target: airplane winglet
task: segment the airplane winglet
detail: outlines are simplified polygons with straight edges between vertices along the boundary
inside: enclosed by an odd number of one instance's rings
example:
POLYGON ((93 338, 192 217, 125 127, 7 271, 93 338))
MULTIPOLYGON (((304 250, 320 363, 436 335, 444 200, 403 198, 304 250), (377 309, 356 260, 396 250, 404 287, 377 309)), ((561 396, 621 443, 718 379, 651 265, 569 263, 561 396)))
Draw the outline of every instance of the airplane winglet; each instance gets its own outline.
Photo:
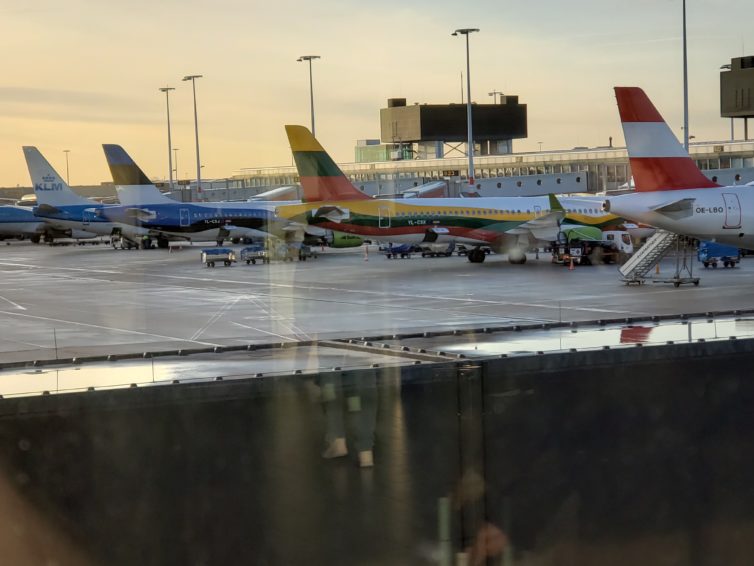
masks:
POLYGON ((564 209, 558 198, 553 194, 551 193, 548 195, 550 208, 553 211, 564 211, 564 209))

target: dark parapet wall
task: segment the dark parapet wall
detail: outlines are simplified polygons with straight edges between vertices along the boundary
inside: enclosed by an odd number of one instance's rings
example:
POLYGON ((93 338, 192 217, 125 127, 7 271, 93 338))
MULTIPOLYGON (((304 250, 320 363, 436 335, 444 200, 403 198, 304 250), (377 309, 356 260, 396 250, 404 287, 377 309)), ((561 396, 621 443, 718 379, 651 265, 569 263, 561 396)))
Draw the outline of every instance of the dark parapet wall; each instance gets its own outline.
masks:
POLYGON ((505 558, 516 564, 751 564, 754 527, 754 490, 749 479, 754 462, 754 381, 749 370, 754 359, 754 340, 734 340, 481 360, 470 362, 353 371, 47 396, 0 400, 0 477, 44 523, 36 532, 51 532, 99 564, 429 564, 464 550, 505 558), (348 454, 339 455, 339 437, 348 454))

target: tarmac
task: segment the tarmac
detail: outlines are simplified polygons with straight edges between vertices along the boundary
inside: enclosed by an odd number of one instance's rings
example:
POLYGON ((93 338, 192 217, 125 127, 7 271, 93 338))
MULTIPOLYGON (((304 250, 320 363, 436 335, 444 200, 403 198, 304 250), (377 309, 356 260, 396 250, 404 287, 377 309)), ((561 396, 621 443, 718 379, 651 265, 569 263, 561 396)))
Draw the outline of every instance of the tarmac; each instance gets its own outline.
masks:
MULTIPOLYGON (((388 259, 372 244, 367 255, 363 249, 321 250, 315 260, 208 268, 200 262, 201 243, 168 250, 114 250, 104 245, 56 247, 14 243, 0 247, 0 367, 4 367, 0 392, 4 395, 192 379, 314 371, 321 368, 418 363, 442 359, 611 346, 629 343, 742 337, 754 334, 754 323, 746 313, 754 307, 754 260, 746 258, 734 269, 694 267, 702 282, 698 287, 651 283, 629 287, 620 282, 615 265, 565 267, 551 263, 549 253, 530 254, 526 265, 510 265, 505 257, 493 254, 482 264, 471 264, 463 257, 388 259), (108 356, 121 362, 103 373, 101 365, 108 356), (693 320, 662 320, 691 313, 693 320), (98 365, 72 365, 88 359, 98 365)), ((672 273, 673 259, 661 264, 659 278, 672 273)))

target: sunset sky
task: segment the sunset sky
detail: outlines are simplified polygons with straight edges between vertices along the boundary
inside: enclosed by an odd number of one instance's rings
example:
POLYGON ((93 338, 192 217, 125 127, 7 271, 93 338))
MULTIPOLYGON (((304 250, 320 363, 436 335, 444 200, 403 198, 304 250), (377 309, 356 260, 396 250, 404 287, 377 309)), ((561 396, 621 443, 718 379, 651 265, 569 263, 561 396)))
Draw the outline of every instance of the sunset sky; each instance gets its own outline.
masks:
MULTIPOLYGON (((94 184, 110 179, 100 144, 121 143, 152 179, 168 176, 165 97, 157 88, 171 85, 171 116, 181 178, 196 175, 191 84, 180 80, 185 74, 203 74, 197 82, 200 139, 204 178, 227 177, 244 167, 292 164, 283 124, 310 124, 307 64, 295 62, 301 54, 321 55, 313 65, 318 138, 338 162, 352 162, 355 140, 379 137, 379 111, 390 97, 406 97, 409 103, 460 103, 465 56, 464 39, 450 35, 458 27, 479 27, 481 32, 471 36, 472 99, 489 104, 492 89, 516 95, 528 106, 529 139, 514 142, 515 151, 545 150, 607 144, 610 135, 617 146, 623 143, 612 87, 617 84, 643 86, 679 137, 682 123, 681 0, 470 1, 465 3, 436 0, 362 2, 344 1, 173 0, 116 2, 109 0, 1 0, 0 5, 0 50, 4 64, 0 89, 0 186, 30 185, 20 146, 36 145, 65 176, 65 149, 69 149, 71 184, 94 184)), ((687 1, 690 86, 690 132, 697 140, 728 139, 730 122, 719 117, 719 67, 734 57, 754 54, 751 0, 691 0, 687 1)))

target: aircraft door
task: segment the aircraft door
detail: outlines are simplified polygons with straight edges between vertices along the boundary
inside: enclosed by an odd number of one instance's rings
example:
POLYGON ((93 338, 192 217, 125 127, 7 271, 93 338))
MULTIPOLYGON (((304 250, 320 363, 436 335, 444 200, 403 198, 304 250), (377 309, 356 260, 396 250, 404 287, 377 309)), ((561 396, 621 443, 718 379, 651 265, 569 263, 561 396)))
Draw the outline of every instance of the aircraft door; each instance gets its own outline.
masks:
POLYGON ((85 209, 82 214, 82 226, 89 226, 91 222, 96 221, 96 216, 95 211, 91 210, 85 209))
POLYGON ((741 227, 741 209, 739 200, 737 195, 733 193, 722 193, 725 209, 725 219, 723 228, 730 229, 737 229, 741 227))
POLYGON ((379 217, 378 224, 379 228, 383 229, 391 227, 391 212, 389 207, 385 206, 380 206, 378 209, 379 217))
POLYGON ((180 208, 179 211, 179 223, 181 227, 188 227, 190 224, 190 210, 186 208, 180 208))

